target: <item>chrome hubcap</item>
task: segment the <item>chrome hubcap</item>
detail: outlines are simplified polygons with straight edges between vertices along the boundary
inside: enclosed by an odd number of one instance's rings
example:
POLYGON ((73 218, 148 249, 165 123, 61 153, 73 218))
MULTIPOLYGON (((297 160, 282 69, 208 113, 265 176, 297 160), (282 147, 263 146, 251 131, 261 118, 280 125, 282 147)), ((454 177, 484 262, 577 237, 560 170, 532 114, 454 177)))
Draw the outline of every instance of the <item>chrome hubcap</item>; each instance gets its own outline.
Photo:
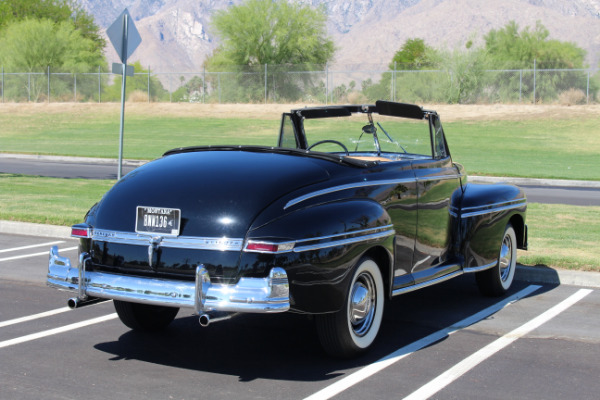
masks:
POLYGON ((365 335, 369 330, 371 326, 376 307, 376 293, 374 281, 371 275, 367 273, 362 273, 357 278, 353 285, 350 297, 349 314, 351 324, 353 332, 359 336, 365 335))
POLYGON ((512 262, 512 252, 513 244, 510 236, 506 235, 502 243, 499 260, 500 273, 500 277, 502 281, 506 281, 509 275, 512 262))

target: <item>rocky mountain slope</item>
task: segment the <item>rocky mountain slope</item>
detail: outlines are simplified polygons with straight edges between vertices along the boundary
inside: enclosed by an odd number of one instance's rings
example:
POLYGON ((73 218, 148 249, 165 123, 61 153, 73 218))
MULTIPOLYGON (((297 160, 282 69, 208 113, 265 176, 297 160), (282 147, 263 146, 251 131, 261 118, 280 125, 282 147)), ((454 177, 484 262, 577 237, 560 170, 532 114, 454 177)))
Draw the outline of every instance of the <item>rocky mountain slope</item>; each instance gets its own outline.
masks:
MULTIPOLYGON (((363 64, 387 65, 394 54, 408 38, 420 37, 433 47, 451 49, 464 46, 467 40, 480 40, 490 30, 502 27, 514 19, 520 27, 533 26, 539 20, 549 29, 551 38, 575 43, 588 52, 588 63, 593 67, 598 67, 600 56, 600 0, 391 0, 299 0, 314 6, 325 6, 328 14, 328 30, 338 48, 335 58, 336 65, 363 64)), ((100 2, 93 0, 78 0, 81 5, 95 17, 99 25, 106 28, 127 6, 142 37, 142 43, 131 58, 158 72, 201 72, 203 61, 218 46, 218 39, 211 30, 210 21, 214 12, 233 4, 239 4, 242 0, 109 0, 100 2)), ((107 53, 110 62, 116 61, 117 57, 109 43, 107 53)))

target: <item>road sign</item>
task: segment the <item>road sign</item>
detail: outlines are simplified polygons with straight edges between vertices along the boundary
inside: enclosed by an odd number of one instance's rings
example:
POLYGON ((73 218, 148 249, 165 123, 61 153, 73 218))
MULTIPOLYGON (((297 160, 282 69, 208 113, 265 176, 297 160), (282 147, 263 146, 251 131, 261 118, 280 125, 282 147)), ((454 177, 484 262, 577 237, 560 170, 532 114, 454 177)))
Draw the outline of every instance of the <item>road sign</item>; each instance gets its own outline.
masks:
POLYGON ((113 64, 112 69, 113 73, 121 74, 122 78, 121 97, 120 139, 119 148, 119 161, 117 178, 120 180, 122 176, 123 142, 124 120, 125 99, 126 89, 126 76, 133 76, 133 67, 127 65, 127 60, 141 42, 141 38, 127 9, 125 9, 121 14, 106 31, 109 38, 120 58, 122 64, 113 64))
POLYGON ((113 63, 112 66, 112 72, 113 74, 122 75, 123 73, 123 69, 125 66, 125 75, 128 76, 134 76, 134 67, 130 65, 127 65, 119 63, 113 63))
POLYGON ((121 14, 106 31, 108 37, 113 45, 123 64, 126 64, 129 57, 137 48, 141 42, 141 37, 127 9, 125 9, 121 14))

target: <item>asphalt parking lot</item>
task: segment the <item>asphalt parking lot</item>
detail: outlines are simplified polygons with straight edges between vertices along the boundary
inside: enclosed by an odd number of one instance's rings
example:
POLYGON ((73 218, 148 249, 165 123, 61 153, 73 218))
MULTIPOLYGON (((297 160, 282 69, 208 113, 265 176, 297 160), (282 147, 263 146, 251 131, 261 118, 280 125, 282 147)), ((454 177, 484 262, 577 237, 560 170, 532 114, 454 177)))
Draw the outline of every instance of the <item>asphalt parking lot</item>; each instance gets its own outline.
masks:
POLYGON ((479 295, 472 276, 464 276, 437 286, 400 296, 387 304, 382 330, 373 351, 363 357, 349 361, 328 358, 320 349, 312 321, 307 317, 293 314, 244 316, 202 328, 190 311, 184 309, 166 331, 155 334, 134 333, 119 322, 110 301, 74 310, 66 309, 67 294, 45 287, 48 248, 55 244, 75 262, 77 253, 75 240, 0 233, 0 399, 96 399, 117 398, 140 399, 327 399, 401 398, 478 399, 596 399, 600 390, 600 339, 600 290, 578 286, 535 284, 519 281, 505 298, 485 298, 479 295))

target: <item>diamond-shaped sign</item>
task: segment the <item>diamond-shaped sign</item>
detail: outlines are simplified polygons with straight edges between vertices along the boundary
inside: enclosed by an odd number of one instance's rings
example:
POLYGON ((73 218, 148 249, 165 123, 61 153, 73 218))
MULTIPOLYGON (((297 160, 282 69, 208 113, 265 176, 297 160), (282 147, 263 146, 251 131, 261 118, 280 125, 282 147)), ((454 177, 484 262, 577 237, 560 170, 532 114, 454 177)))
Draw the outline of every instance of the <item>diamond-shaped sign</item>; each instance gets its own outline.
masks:
POLYGON ((113 45, 123 64, 126 64, 126 61, 137 48, 141 42, 141 37, 127 9, 125 9, 121 14, 111 25, 106 32, 108 37, 113 45))

